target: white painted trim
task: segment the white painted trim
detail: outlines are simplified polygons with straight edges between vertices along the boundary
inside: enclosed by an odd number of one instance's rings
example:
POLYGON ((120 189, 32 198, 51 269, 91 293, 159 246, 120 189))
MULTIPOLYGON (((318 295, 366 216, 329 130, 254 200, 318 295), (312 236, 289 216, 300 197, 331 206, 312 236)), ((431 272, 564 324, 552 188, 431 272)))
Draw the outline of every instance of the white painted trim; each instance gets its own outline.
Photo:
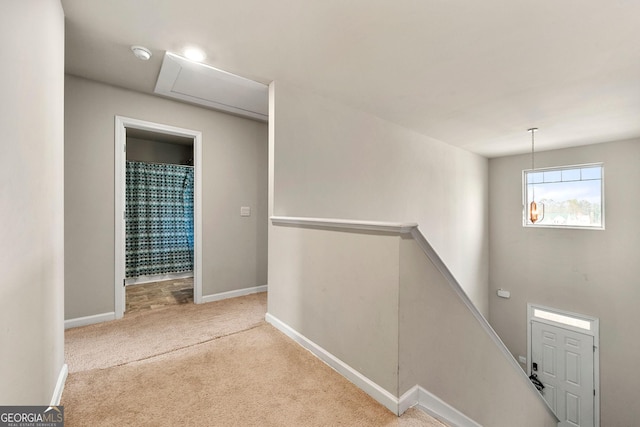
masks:
POLYGON ((422 410, 437 419, 452 427, 482 427, 481 425, 425 389, 419 386, 415 386, 418 392, 418 402, 416 407, 422 410))
POLYGON ((420 386, 416 385, 403 394, 399 399, 398 404, 398 415, 400 416, 410 408, 416 406, 419 402, 419 392, 420 386))
POLYGON ((67 329, 99 323, 109 321, 117 319, 116 318, 115 312, 108 312, 99 314, 65 320, 64 325, 65 329, 67 329))
POLYGON ((115 317, 119 318, 123 317, 125 306, 125 294, 123 285, 125 266, 125 234, 124 215, 126 202, 125 199, 125 185, 126 181, 125 176, 126 154, 125 150, 126 140, 126 119, 116 116, 115 119, 115 126, 114 151, 115 155, 114 168, 114 193, 115 197, 114 216, 115 233, 114 240, 114 250, 115 252, 114 265, 115 290, 114 295, 114 309, 115 317))
POLYGON ((202 303, 207 303, 232 298, 263 292, 267 292, 267 285, 262 285, 260 286, 252 287, 219 293, 202 297, 202 303))
POLYGON ((306 349, 365 392, 396 415, 398 415, 398 399, 391 393, 386 390, 327 351, 299 333, 286 324, 270 314, 268 312, 265 316, 265 320, 306 349))
POLYGON ((482 426, 433 394, 418 385, 411 388, 398 399, 392 394, 324 349, 269 313, 265 314, 265 320, 306 349, 368 394, 373 398, 392 412, 399 416, 411 407, 415 406, 434 417, 446 423, 452 427, 482 427, 482 426))
POLYGON ((125 267, 125 230, 124 223, 125 201, 125 173, 126 157, 124 149, 126 142, 126 128, 132 128, 191 138, 193 138, 194 164, 194 291, 194 303, 198 304, 203 302, 202 293, 202 132, 198 131, 125 117, 115 115, 115 134, 114 143, 115 161, 114 170, 115 206, 114 212, 115 224, 115 253, 114 280, 115 294, 114 311, 116 318, 122 318, 125 310, 125 293, 123 284, 125 267))
POLYGON ((316 227, 338 229, 358 230, 396 233, 400 234, 409 233, 414 229, 418 227, 417 223, 386 222, 374 221, 364 221, 340 219, 307 218, 305 217, 295 217, 271 216, 272 224, 282 226, 284 225, 295 226, 316 227))
POLYGON ((481 425, 425 389, 419 385, 415 385, 400 397, 398 405, 400 415, 410 408, 415 407, 427 413, 433 417, 443 422, 452 427, 481 427, 481 425))
POLYGON ((194 303, 199 304, 203 303, 202 276, 202 250, 203 246, 202 241, 203 228, 202 223, 202 208, 203 204, 202 191, 202 176, 203 172, 202 151, 202 133, 198 131, 193 131, 194 144, 193 149, 194 153, 194 268, 193 272, 194 276, 194 303))
MULTIPOLYGON (((269 96, 268 141, 268 213, 269 217, 272 217, 274 213, 275 181, 275 123, 276 122, 275 118, 276 110, 275 112, 276 94, 275 81, 272 81, 269 86, 269 96)), ((267 240, 270 240, 269 235, 267 240)))
POLYGON ((49 406, 60 406, 61 399, 65 384, 68 374, 68 364, 63 364, 60 371, 49 406))

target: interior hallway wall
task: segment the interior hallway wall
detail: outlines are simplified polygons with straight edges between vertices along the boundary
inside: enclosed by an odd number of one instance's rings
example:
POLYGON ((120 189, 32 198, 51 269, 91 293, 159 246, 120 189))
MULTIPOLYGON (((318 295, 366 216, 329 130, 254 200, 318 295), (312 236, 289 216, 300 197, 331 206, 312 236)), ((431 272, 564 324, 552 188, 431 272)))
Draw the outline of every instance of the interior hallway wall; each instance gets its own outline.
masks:
POLYGON ((603 427, 637 425, 640 412, 637 403, 640 399, 639 377, 634 369, 640 353, 636 320, 640 298, 640 248, 640 225, 638 221, 640 185, 640 139, 536 153, 536 167, 545 167, 604 162, 605 200, 605 230, 526 228, 522 227, 522 170, 530 168, 530 154, 490 159, 490 323, 514 355, 527 355, 526 303, 533 303, 598 317, 600 321, 601 423, 603 427), (497 298, 496 291, 500 288, 511 291, 511 299, 497 298))
POLYGON ((157 163, 178 164, 186 165, 186 161, 194 158, 193 144, 189 145, 175 144, 128 137, 126 139, 127 146, 126 161, 136 161, 157 163))
POLYGON ((10 0, 0 2, 0 38, 4 41, 0 85, 3 100, 0 104, 0 125, 3 135, 0 145, 0 268, 3 274, 0 289, 0 405, 48 405, 53 397, 55 387, 64 363, 63 309, 64 279, 64 179, 63 162, 64 66, 64 14, 59 1, 31 1, 10 0))
POLYGON ((65 249, 66 253, 65 290, 65 318, 69 319, 114 312, 114 119, 116 115, 202 131, 203 261, 203 296, 267 284, 267 124, 119 88, 72 76, 66 76, 65 98, 65 249), (240 217, 240 206, 251 206, 252 217, 240 217))
POLYGON ((386 221, 417 222, 421 230, 452 272, 482 314, 488 314, 488 227, 487 212, 488 182, 488 163, 487 159, 427 137, 344 105, 281 82, 275 82, 274 215, 386 221))

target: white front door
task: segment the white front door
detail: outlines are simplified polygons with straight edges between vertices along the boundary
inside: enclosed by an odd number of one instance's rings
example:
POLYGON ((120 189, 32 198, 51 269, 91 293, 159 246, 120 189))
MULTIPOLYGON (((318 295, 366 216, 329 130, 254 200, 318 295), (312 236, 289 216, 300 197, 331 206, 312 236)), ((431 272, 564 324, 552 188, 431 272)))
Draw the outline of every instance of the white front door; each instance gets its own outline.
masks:
POLYGON ((544 385, 542 393, 544 398, 560 420, 559 427, 594 427, 594 340, 593 336, 535 321, 531 321, 531 360, 532 371, 544 385))

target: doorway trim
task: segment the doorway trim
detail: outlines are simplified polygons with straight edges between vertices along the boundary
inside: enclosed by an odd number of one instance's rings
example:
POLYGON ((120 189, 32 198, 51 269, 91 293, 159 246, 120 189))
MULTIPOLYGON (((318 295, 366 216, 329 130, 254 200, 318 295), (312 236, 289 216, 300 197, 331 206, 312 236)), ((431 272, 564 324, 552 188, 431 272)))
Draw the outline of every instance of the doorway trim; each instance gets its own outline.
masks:
POLYGON ((594 427, 600 427, 600 392, 599 363, 599 319, 595 317, 571 312, 536 304, 528 303, 527 306, 527 376, 532 373, 531 367, 532 347, 532 322, 544 323, 559 328, 592 336, 594 349, 593 369, 594 381, 594 427), (573 322, 578 322, 572 325, 573 322))
POLYGON ((131 128, 184 137, 193 138, 194 172, 194 303, 198 304, 202 303, 202 163, 201 159, 202 145, 202 132, 168 125, 119 116, 115 116, 115 136, 114 140, 115 166, 115 207, 114 212, 115 234, 114 238, 115 246, 115 280, 114 284, 115 308, 115 319, 122 318, 124 314, 126 297, 124 285, 125 275, 125 221, 126 147, 126 129, 131 128))

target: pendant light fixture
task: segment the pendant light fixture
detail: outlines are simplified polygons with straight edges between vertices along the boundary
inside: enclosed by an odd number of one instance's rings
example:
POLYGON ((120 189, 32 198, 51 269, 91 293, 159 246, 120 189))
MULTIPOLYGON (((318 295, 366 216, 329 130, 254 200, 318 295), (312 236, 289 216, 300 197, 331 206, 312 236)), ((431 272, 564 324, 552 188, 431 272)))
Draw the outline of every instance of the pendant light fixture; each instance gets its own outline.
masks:
MULTIPOLYGON (((535 203, 535 184, 532 179, 532 187, 531 202, 528 208, 528 217, 532 224, 542 220, 544 216, 544 205, 541 203, 535 203)), ((535 158, 534 139, 534 135, 538 128, 531 128, 527 130, 531 133, 531 163, 532 161, 531 171, 532 175, 535 171, 535 158)))

